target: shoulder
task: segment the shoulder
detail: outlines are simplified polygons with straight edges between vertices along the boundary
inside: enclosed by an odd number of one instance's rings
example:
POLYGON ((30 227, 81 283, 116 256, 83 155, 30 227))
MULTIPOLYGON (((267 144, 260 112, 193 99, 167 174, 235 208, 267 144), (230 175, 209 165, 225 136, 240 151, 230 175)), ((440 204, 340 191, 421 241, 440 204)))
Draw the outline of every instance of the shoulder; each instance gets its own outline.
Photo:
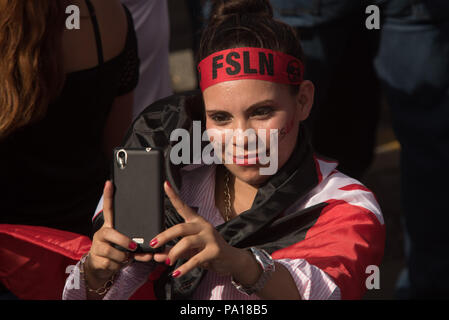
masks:
POLYGON ((88 17, 90 13, 87 5, 89 1, 92 5, 96 16, 100 25, 106 25, 112 27, 120 28, 126 27, 126 12, 124 7, 119 0, 92 0, 88 1, 84 0, 72 0, 71 4, 75 5, 80 8, 82 18, 83 17, 88 17))
POLYGON ((380 207, 374 193, 359 181, 339 172, 336 168, 338 163, 316 158, 316 168, 319 179, 318 185, 292 207, 292 213, 296 211, 315 207, 318 211, 315 219, 305 234, 304 239, 286 248, 276 251, 272 257, 277 258, 288 258, 292 259, 303 258, 329 275, 340 289, 343 299, 358 299, 362 297, 365 290, 366 267, 372 265, 379 265, 382 259, 385 242, 385 230, 384 221, 380 207))
POLYGON ((380 206, 374 193, 361 182, 344 174, 336 169, 338 163, 324 159, 319 157, 315 157, 316 164, 319 180, 318 184, 306 197, 302 203, 303 207, 309 207, 324 202, 335 207, 339 206, 339 208, 345 207, 345 212, 354 211, 367 214, 383 226, 384 221, 380 206))
POLYGON ((130 25, 130 19, 124 6, 121 4, 119 0, 91 0, 92 4, 95 8, 96 14, 100 28, 101 35, 104 48, 105 60, 108 60, 118 55, 122 51, 125 46, 130 25))
POLYGON ((96 20, 92 19, 86 0, 73 0, 72 4, 79 7, 81 17, 80 28, 71 30, 64 28, 63 39, 63 51, 66 73, 69 73, 92 68, 98 65, 98 51, 101 49, 104 61, 109 61, 121 54, 126 46, 129 31, 134 31, 132 26, 127 18, 126 12, 124 8, 118 0, 91 0, 96 20), (96 37, 96 29, 94 21, 98 24, 99 40, 96 37), (102 41, 100 49, 98 40, 102 41))

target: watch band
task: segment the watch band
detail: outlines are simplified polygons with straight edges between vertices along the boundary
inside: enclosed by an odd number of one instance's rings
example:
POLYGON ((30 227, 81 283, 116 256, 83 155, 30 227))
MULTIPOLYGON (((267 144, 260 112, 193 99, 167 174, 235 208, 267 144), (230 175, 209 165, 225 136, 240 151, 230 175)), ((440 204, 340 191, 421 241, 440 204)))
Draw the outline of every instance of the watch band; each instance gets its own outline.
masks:
POLYGON ((253 255, 258 263, 261 267, 263 271, 261 275, 255 284, 249 287, 244 286, 231 279, 232 284, 234 285, 236 289, 245 294, 250 295, 259 291, 264 287, 267 281, 275 270, 275 265, 273 260, 269 254, 265 250, 256 248, 252 246, 249 250, 253 255))

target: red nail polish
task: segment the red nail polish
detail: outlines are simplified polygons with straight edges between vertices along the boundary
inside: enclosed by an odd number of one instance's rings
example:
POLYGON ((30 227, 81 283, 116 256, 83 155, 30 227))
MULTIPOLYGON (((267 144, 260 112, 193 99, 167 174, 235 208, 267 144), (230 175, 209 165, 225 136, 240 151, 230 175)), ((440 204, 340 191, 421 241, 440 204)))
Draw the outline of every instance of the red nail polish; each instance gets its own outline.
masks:
POLYGON ((129 249, 133 250, 137 249, 137 245, 138 247, 137 243, 133 242, 130 242, 128 248, 129 246, 129 249))
POLYGON ((169 188, 172 189, 173 189, 171 185, 168 180, 166 182, 169 188))
POLYGON ((157 239, 153 239, 152 241, 151 239, 150 246, 152 247, 156 246, 158 244, 158 240, 157 239))
POLYGON ((172 277, 175 278, 179 276, 181 272, 178 270, 177 270, 172 273, 172 277))
POLYGON ((166 265, 170 265, 171 262, 169 258, 168 257, 165 261, 165 263, 166 265))

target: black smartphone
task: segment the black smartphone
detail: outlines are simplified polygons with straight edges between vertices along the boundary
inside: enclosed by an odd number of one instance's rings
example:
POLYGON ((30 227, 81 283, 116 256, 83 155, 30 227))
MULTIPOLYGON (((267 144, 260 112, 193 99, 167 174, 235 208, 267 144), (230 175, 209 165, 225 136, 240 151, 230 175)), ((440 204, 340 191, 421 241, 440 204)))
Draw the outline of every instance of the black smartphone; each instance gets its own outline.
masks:
POLYGON ((152 239, 158 234, 163 231, 164 225, 164 207, 163 184, 164 180, 163 171, 163 157, 161 151, 149 148, 116 148, 114 151, 113 179, 114 189, 114 199, 113 203, 114 211, 114 228, 121 233, 127 236, 139 245, 137 252, 160 252, 164 248, 153 249, 149 244, 152 239))

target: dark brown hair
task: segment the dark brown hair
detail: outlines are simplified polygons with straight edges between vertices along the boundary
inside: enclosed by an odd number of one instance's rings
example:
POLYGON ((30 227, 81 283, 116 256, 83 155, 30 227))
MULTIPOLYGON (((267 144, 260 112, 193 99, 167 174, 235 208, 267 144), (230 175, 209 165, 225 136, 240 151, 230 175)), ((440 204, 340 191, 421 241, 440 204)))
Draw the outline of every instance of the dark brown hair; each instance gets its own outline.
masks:
POLYGON ((0 140, 19 128, 36 121, 45 115, 49 102, 58 95, 62 87, 64 78, 64 72, 61 61, 61 41, 64 23, 65 1, 55 0, 48 1, 22 0, 0 0, 0 136, 0 140))
MULTIPOLYGON (((292 27, 282 22, 273 19, 273 10, 268 0, 216 0, 212 2, 212 8, 208 24, 202 34, 197 59, 198 62, 215 52, 227 49, 242 47, 254 47, 271 49, 285 53, 300 59, 304 63, 304 54, 296 32, 292 27)), ((294 85, 292 88, 292 93, 297 93, 300 86, 294 85)))

